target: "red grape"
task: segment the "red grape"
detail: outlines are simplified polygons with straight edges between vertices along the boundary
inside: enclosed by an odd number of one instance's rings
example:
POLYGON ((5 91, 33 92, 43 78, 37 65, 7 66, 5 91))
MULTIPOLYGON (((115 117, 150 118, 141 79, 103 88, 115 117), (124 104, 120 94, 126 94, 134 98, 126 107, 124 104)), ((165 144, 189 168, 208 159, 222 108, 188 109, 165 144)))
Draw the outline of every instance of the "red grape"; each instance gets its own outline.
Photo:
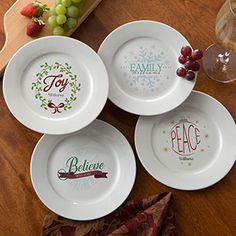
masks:
POLYGON ((185 77, 187 72, 185 68, 181 67, 177 69, 176 74, 181 77, 185 77))
POLYGON ((194 65, 195 61, 189 60, 190 61, 186 61, 186 64, 185 62, 184 66, 187 70, 191 70, 191 69, 194 65))
POLYGON ((186 74, 185 78, 190 81, 193 80, 194 80, 195 76, 195 73, 193 71, 189 70, 186 74))
POLYGON ((178 58, 178 60, 181 64, 185 64, 185 63, 187 59, 182 55, 181 54, 178 58))
POLYGON ((191 56, 192 50, 190 46, 185 46, 181 48, 181 54, 185 57, 191 56))
POLYGON ((200 68, 200 64, 198 62, 194 61, 194 66, 193 64, 192 68, 189 68, 193 71, 198 71, 200 68))
POLYGON ((193 51, 191 55, 192 59, 195 60, 200 60, 203 56, 203 52, 201 50, 197 49, 193 51))
POLYGON ((188 60, 184 65, 184 67, 188 70, 198 71, 200 67, 199 63, 195 61, 191 60, 188 60))

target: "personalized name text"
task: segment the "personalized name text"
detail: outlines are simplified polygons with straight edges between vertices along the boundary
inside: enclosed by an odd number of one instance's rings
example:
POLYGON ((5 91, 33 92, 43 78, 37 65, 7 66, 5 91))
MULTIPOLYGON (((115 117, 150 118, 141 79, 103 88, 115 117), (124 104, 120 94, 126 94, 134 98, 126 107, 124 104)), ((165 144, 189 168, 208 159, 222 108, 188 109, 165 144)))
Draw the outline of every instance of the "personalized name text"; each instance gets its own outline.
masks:
POLYGON ((46 92, 50 91, 53 87, 58 88, 60 93, 62 93, 66 88, 69 83, 69 79, 68 78, 64 79, 63 76, 63 74, 60 74, 56 75, 50 75, 44 78, 43 82, 46 86, 44 87, 43 91, 46 92))

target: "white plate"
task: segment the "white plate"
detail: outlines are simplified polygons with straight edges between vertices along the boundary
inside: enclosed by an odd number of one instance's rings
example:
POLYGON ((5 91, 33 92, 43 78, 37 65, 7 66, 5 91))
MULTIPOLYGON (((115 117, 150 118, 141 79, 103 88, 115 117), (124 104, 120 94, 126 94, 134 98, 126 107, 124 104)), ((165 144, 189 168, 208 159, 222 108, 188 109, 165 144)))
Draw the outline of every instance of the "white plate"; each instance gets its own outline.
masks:
POLYGON ((31 129, 42 133, 53 134, 63 134, 76 131, 86 126, 96 118, 104 106, 107 99, 108 89, 108 76, 104 64, 97 54, 89 47, 80 41, 66 37, 49 36, 51 37, 45 37, 35 40, 19 49, 10 61, 5 71, 3 85, 4 98, 12 114, 23 124, 31 129))
POLYGON ((135 143, 139 158, 146 170, 156 179, 164 184, 177 189, 188 190, 194 190, 207 187, 215 183, 224 177, 235 163, 236 147, 235 143, 236 137, 236 128, 234 120, 224 106, 216 100, 208 95, 200 92, 194 91, 182 105, 169 113, 157 116, 149 117, 140 117, 137 124, 135 134, 135 143))
POLYGON ((54 212, 64 217, 76 220, 89 220, 98 218, 108 214, 120 206, 129 194, 135 181, 136 169, 134 154, 128 142, 122 134, 116 129, 110 125, 100 120, 95 120, 92 124, 76 133, 58 136, 52 135, 44 135, 37 144, 33 153, 31 163, 31 178, 35 191, 42 202, 50 209, 54 212))
POLYGON ((109 92, 109 97, 113 103, 125 110, 132 113, 142 115, 157 115, 171 110, 179 105, 188 97, 194 86, 196 79, 193 81, 188 81, 176 75, 176 71, 179 66, 178 58, 182 46, 189 45, 188 41, 178 32, 169 26, 158 22, 150 21, 136 21, 124 25, 116 29, 106 37, 99 49, 98 53, 104 62, 108 71, 110 83, 109 92))

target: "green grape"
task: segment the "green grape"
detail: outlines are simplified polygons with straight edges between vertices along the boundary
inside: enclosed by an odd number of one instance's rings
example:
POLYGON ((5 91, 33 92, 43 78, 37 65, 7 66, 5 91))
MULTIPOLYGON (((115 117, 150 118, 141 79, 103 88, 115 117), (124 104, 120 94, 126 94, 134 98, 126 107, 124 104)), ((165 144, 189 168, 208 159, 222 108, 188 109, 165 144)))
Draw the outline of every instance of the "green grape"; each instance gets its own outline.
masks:
POLYGON ((56 22, 60 25, 64 24, 67 20, 66 16, 64 15, 60 15, 56 16, 56 22))
POLYGON ((57 5, 61 3, 61 0, 55 0, 55 4, 57 5))
POLYGON ((74 18, 68 18, 66 24, 67 25, 69 29, 75 28, 77 25, 77 20, 74 18))
POLYGON ((55 7, 51 7, 50 10, 51 15, 56 15, 56 11, 55 7))
POLYGON ((82 2, 82 0, 72 0, 73 3, 78 3, 82 2))
POLYGON ((61 3, 63 5, 66 7, 69 7, 71 4, 71 0, 62 0, 61 3))
POLYGON ((58 27, 58 24, 56 18, 57 18, 54 14, 52 17, 51 15, 48 19, 48 23, 50 27, 55 28, 57 25, 58 27))
POLYGON ((84 3, 83 1, 78 3, 73 3, 73 5, 77 7, 80 11, 82 11, 84 3))
POLYGON ((71 5, 71 6, 67 8, 67 14, 69 17, 78 18, 81 14, 81 12, 79 8, 75 6, 71 5))
POLYGON ((79 8, 83 8, 84 2, 85 1, 81 1, 77 3, 73 3, 73 5, 79 8))
POLYGON ((77 7, 78 9, 78 13, 79 11, 78 16, 79 18, 83 13, 83 2, 79 2, 81 3, 74 3, 73 5, 77 7))
POLYGON ((61 4, 60 4, 58 5, 57 5, 55 9, 58 16, 59 15, 64 15, 66 12, 66 7, 61 4))
POLYGON ((64 34, 64 29, 60 26, 58 26, 54 28, 53 31, 53 35, 63 36, 64 34))
POLYGON ((81 3, 79 7, 78 5, 79 13, 79 17, 83 15, 83 8, 81 3))

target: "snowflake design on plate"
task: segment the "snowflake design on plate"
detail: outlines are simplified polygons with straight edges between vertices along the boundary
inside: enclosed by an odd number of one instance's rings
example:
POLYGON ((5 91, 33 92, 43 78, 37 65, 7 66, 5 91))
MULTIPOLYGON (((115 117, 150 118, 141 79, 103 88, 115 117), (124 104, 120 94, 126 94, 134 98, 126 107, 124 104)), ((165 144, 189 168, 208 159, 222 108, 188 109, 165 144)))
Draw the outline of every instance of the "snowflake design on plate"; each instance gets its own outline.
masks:
POLYGON ((137 52, 133 51, 129 51, 128 55, 125 55, 124 60, 125 64, 120 67, 123 71, 123 75, 127 84, 136 91, 140 90, 145 91, 147 90, 152 92, 162 90, 165 84, 165 80, 170 80, 168 75, 167 70, 171 69, 170 61, 166 57, 164 52, 156 49, 155 45, 151 45, 150 47, 146 47, 140 46, 137 52))

